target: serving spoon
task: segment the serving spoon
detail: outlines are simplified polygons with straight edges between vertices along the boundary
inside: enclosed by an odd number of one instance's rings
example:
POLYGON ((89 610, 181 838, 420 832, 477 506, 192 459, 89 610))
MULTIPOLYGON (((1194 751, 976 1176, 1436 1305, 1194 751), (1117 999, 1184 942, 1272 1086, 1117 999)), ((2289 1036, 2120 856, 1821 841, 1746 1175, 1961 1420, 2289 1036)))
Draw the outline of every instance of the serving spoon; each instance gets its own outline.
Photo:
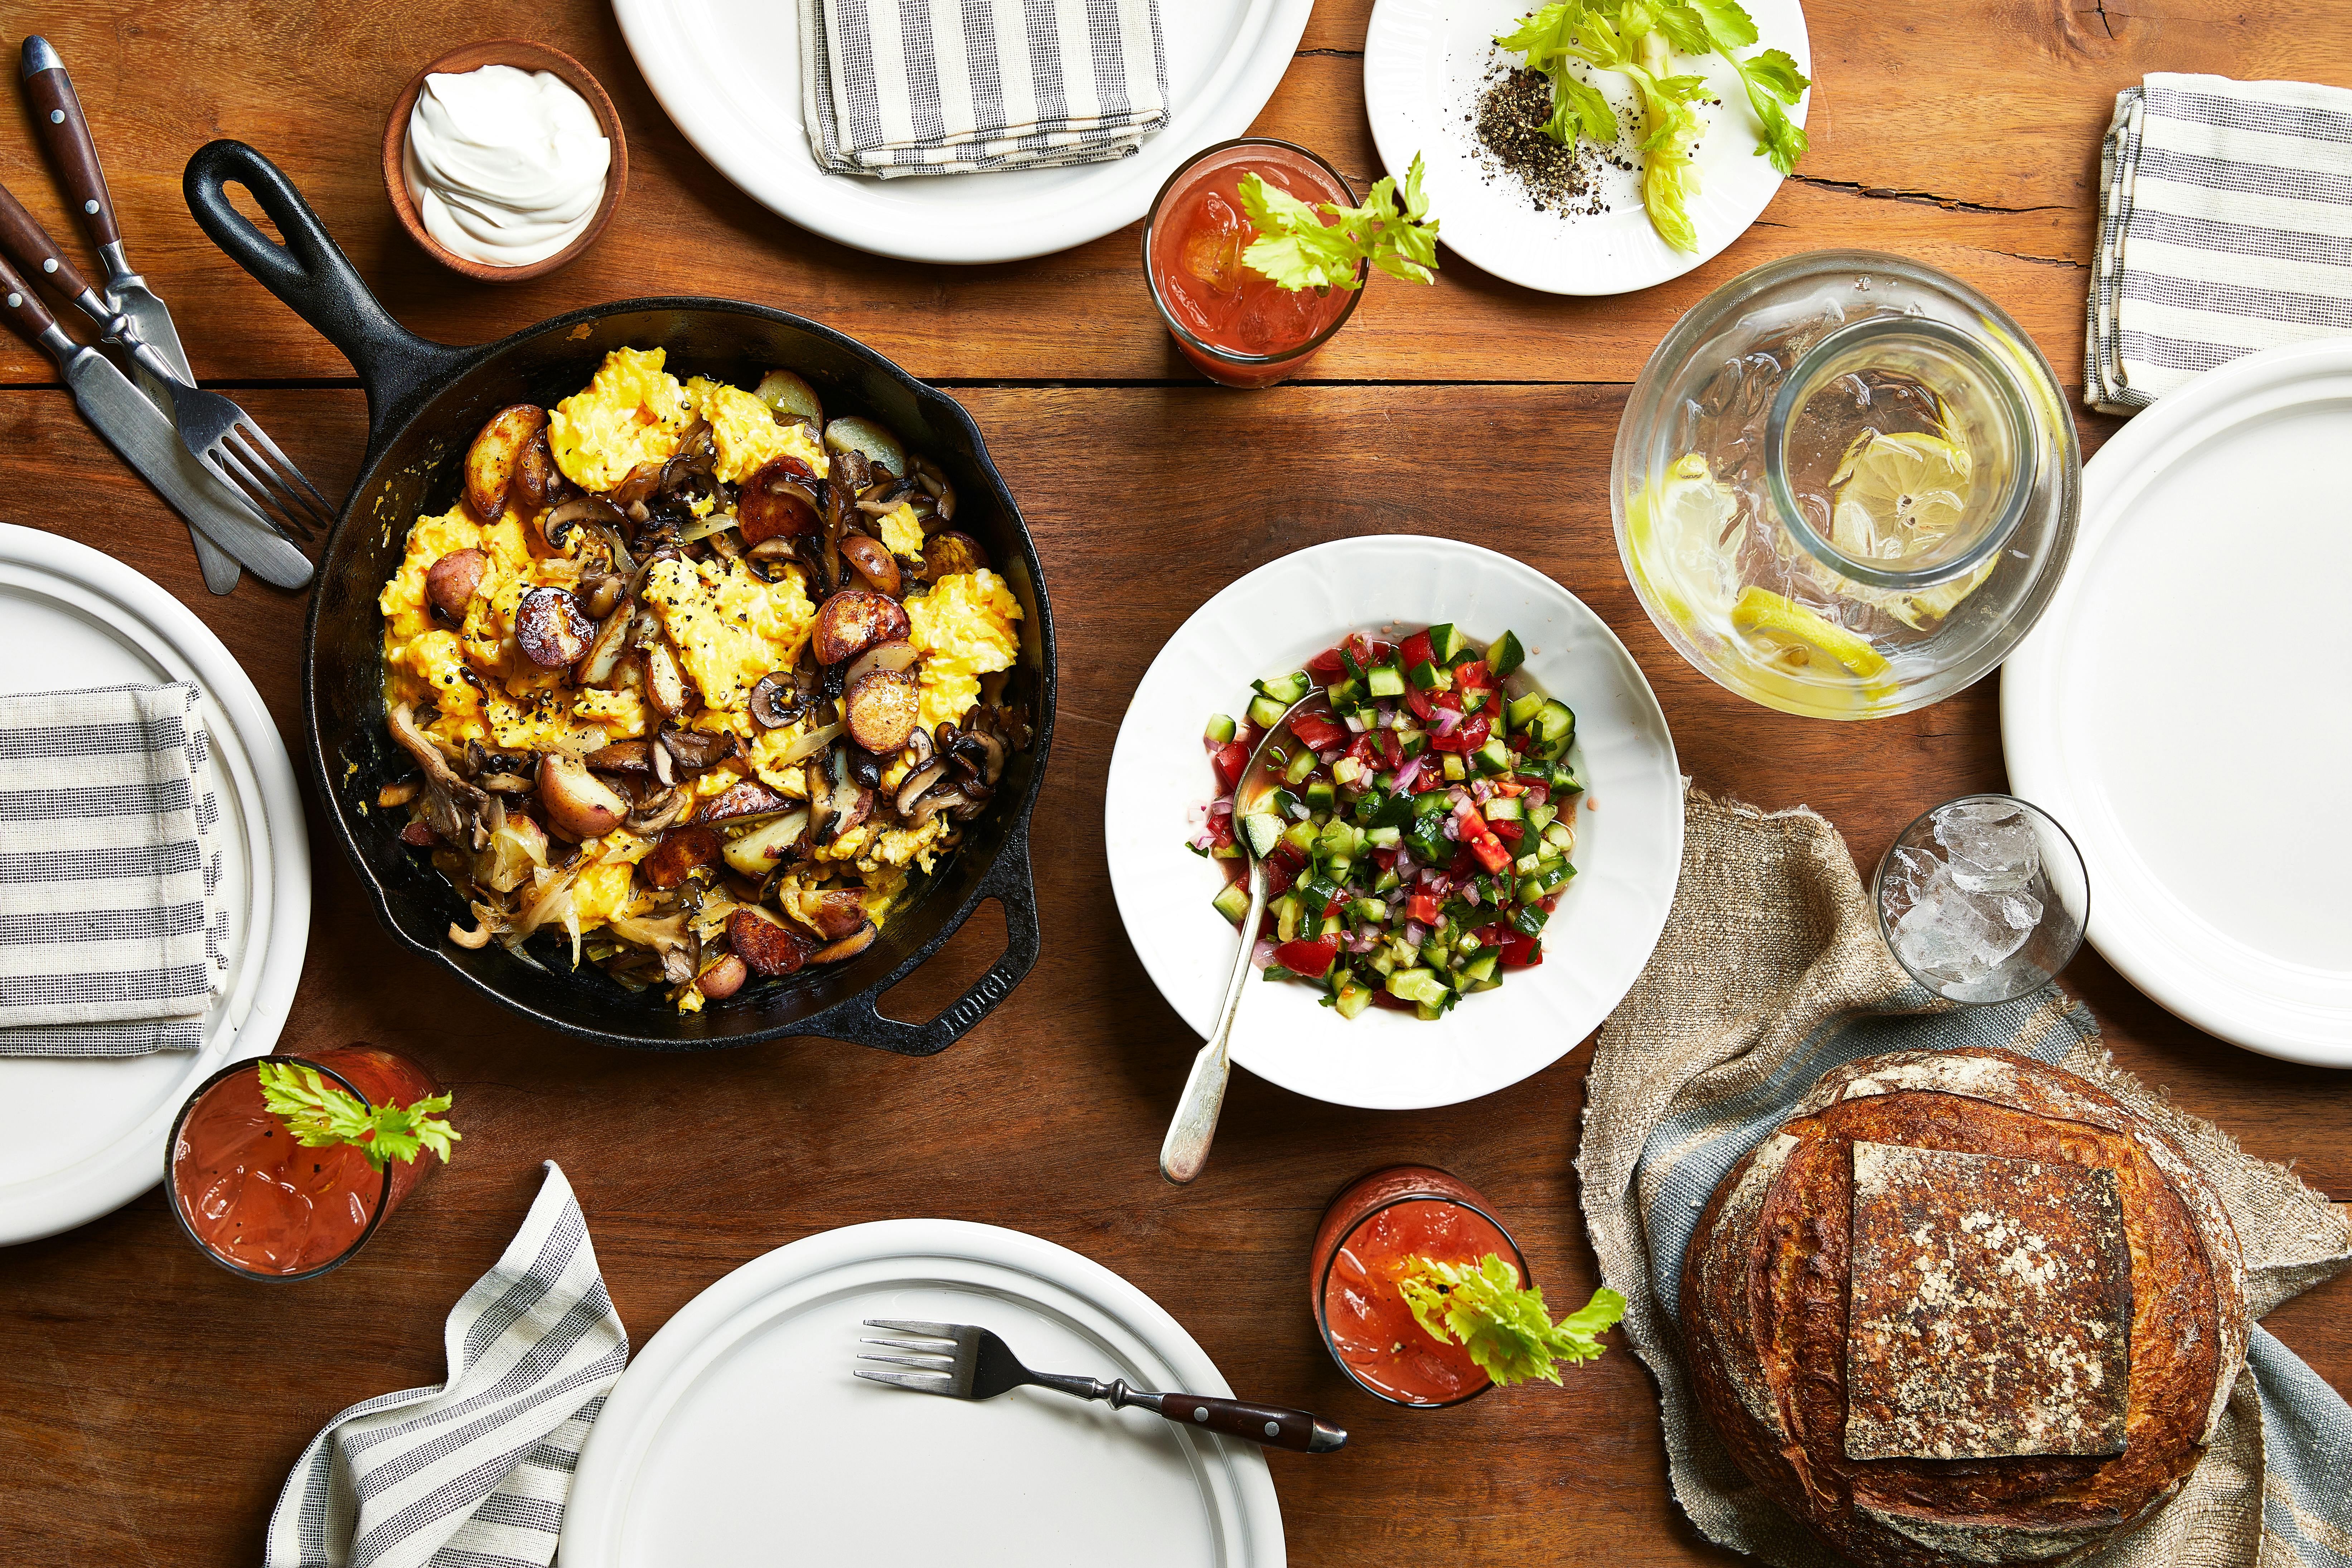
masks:
POLYGON ((1291 705, 1258 742, 1233 791, 1234 839, 1245 857, 1249 904, 1241 922, 1239 951, 1216 1024, 1194 1058, 1160 1155, 1160 1170, 1166 1181, 1180 1184, 1191 1183, 1203 1167, 1216 1128, 1229 1076, 1229 1042, 1252 970, 1251 959, 1267 898, 1265 868, 1241 825, 1248 808, 1273 787, 1271 762, 1276 741, 1287 738, 1291 722, 1305 712, 1329 712, 1326 690, 1318 687, 1291 705))

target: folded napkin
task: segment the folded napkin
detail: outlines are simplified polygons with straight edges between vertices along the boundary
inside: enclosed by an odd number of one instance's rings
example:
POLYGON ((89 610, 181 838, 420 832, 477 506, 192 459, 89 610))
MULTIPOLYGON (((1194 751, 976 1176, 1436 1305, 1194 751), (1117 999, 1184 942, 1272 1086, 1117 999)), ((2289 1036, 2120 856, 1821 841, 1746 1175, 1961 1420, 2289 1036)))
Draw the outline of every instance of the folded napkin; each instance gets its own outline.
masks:
POLYGON ((1167 123, 1168 91, 1157 0, 798 0, 805 132, 817 163, 827 172, 889 178, 1110 161, 1134 153, 1144 138, 1167 123))
MULTIPOLYGON (((2245 1252, 2250 1304, 2255 1316, 2352 1267, 2352 1226, 2343 1213, 2282 1167, 2247 1156, 2227 1136, 2111 1066, 2088 1012, 2051 986, 2012 1004, 1966 1009, 1932 996, 1894 964, 1843 839, 1810 810, 1768 815, 1689 791, 1682 874, 1667 928, 1643 977, 1601 1029, 1590 1078, 1579 1162, 1585 1215, 1605 1282, 1626 1296, 1625 1331, 1659 1384, 1672 1483, 1676 1499, 1707 1538, 1785 1568, 1846 1568, 1844 1562, 1759 1492, 1727 1453, 1691 1394, 1676 1314, 1683 1257, 1716 1184, 1832 1067, 1881 1052, 1978 1045, 2003 1047, 2081 1075, 2161 1128, 2200 1167, 2222 1199, 2245 1252)), ((2259 1327, 2211 1447, 2176 1497, 2147 1522, 2081 1561, 2103 1568, 2340 1568, 2352 1560, 2352 1490, 2343 1484, 2352 1449, 2352 1405, 2259 1327)))
POLYGON ((582 1213, 559 1166, 548 1161, 546 1179, 519 1234, 499 1260, 456 1305, 444 1331, 450 1377, 443 1386, 388 1394, 353 1405, 333 1418, 307 1448, 281 1494, 266 1538, 266 1568, 541 1568, 553 1558, 576 1458, 629 1353, 625 1331, 605 1291, 582 1213))
POLYGON ((2242 82, 2216 76, 2158 73, 2119 94, 2102 157, 2102 209, 2090 290, 2085 384, 2088 402, 2105 413, 2130 414, 2179 387, 2199 373, 2258 349, 2352 332, 2352 90, 2287 81, 2242 82))
POLYGON ((200 1047, 204 1014, 226 973, 227 914, 215 897, 220 873, 219 813, 209 782, 209 745, 199 719, 201 690, 185 682, 0 697, 0 1056, 117 1057, 200 1047))

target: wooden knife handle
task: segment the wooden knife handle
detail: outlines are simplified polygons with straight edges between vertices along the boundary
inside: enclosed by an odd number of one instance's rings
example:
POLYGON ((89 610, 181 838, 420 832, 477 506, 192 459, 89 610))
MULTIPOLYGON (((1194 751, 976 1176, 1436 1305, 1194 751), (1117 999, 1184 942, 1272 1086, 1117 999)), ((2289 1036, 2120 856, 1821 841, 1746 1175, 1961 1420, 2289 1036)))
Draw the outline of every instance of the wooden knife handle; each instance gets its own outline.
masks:
POLYGON ((6 261, 0 261, 0 305, 35 339, 41 339, 57 328, 56 320, 37 291, 6 261))
POLYGON ((73 205, 80 212, 94 242, 100 247, 119 242, 121 236, 96 148, 69 78, 55 49, 43 38, 35 35, 25 41, 23 69, 26 91, 35 110, 38 127, 73 205))
POLYGON ((0 184, 0 247, 26 276, 42 279, 60 289, 68 298, 78 298, 92 287, 43 227, 5 186, 0 184))
POLYGON ((1170 1421, 1275 1447, 1299 1452, 1328 1452, 1345 1444, 1347 1433, 1322 1422, 1310 1413, 1286 1408, 1257 1405, 1234 1400, 1175 1393, 1160 1394, 1160 1413, 1170 1421))

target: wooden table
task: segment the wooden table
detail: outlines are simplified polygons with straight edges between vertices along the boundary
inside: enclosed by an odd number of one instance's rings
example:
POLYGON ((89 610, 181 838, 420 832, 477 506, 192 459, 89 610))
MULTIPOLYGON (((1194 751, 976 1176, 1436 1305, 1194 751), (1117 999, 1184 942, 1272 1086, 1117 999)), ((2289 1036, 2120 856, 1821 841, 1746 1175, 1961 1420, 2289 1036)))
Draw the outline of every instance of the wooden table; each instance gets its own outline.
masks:
MULTIPOLYGON (((1511 552, 1549 573, 1607 616, 1650 674, 1695 778, 1769 807, 1809 803, 1837 823, 1865 866, 1923 805, 2003 782, 1994 681, 1910 715, 1862 727, 1781 717, 1711 686, 1670 651, 1637 605, 1615 558, 1605 475, 1627 383, 1675 319, 1720 281, 1773 257, 1831 245, 1895 250, 1957 272, 2011 309, 2077 390, 2098 143, 2115 91, 2154 68, 2352 80, 2352 9, 2178 0, 2011 0, 1939 6, 1812 0, 1813 152, 1749 235, 1685 279, 1620 300, 1561 300, 1500 284, 1450 256, 1432 289, 1381 282, 1306 383, 1249 395, 1203 386, 1171 352, 1138 278, 1136 229, 1030 263, 958 269, 880 261, 816 238, 754 205, 702 162, 657 108, 599 0, 562 0, 515 21, 451 0, 294 6, 177 2, 47 17, 97 128, 132 255, 173 309, 199 376, 236 394, 322 484, 352 479, 365 412, 346 363, 199 236, 178 194, 185 157, 215 134, 247 139, 285 166, 396 315, 431 337, 482 342, 564 309, 633 294, 709 293, 763 300, 832 323, 951 390, 973 411, 1038 537, 1062 630, 1060 729, 1035 835, 1046 956, 1005 1006, 944 1057, 911 1061, 814 1038, 679 1059, 588 1048, 529 1029, 382 936, 312 802, 316 921, 286 1049, 377 1039, 419 1055, 455 1088, 463 1152, 351 1267, 296 1289, 240 1285, 184 1244, 156 1193, 68 1235, 0 1256, 0 1561, 69 1565, 249 1561, 290 1463, 328 1415, 366 1394, 439 1381, 444 1314, 511 1237, 548 1158, 561 1161, 585 1207, 613 1296, 637 1343, 726 1270, 814 1230, 890 1216, 940 1215, 1017 1226, 1102 1260, 1169 1307, 1244 1392, 1330 1412, 1356 1435, 1336 1459, 1274 1459, 1294 1563, 1721 1562, 1668 1500, 1650 1379, 1622 1350, 1554 1388, 1507 1391, 1442 1416, 1393 1412, 1352 1391, 1317 1344, 1305 1307, 1304 1254, 1320 1208, 1360 1171, 1409 1158, 1455 1170, 1506 1205, 1541 1278, 1571 1300, 1596 1283, 1570 1178, 1591 1043, 1536 1079, 1475 1104, 1406 1115, 1333 1109, 1237 1076, 1212 1166, 1193 1189, 1165 1187, 1152 1159, 1195 1040, 1153 990, 1122 933, 1104 872, 1100 803, 1115 728, 1148 661, 1185 616, 1237 574, 1309 542, 1376 531, 1437 531, 1511 552), (521 26, 587 61, 622 108, 634 166, 625 206, 602 244, 568 271, 511 289, 469 285, 427 263, 397 231, 377 171, 384 113, 407 75, 451 46, 521 26)), ((0 517, 82 537, 169 586, 225 638, 296 746, 301 601, 250 582, 222 601, 202 591, 181 526, 77 418, 47 359, 12 337, 0 343, 0 440, 16 475, 0 517)), ((2243 1054, 2174 1020, 2086 952, 2068 974, 2122 1062, 2341 1200, 2352 1198, 2352 1079, 2243 1054)), ((1324 0, 1259 130, 1320 148, 1358 184, 1377 174, 1360 86, 1369 0, 1324 0)), ((2338 1387, 2352 1386, 2352 1286, 2338 1281, 2276 1311, 2269 1325, 2338 1387)), ((920 1019, 993 959, 1002 927, 987 910, 890 1007, 920 1019)), ((60 236, 73 233, 21 122, 0 151, 5 180, 60 236)), ((2083 416, 2086 447, 2115 426, 2083 416)))

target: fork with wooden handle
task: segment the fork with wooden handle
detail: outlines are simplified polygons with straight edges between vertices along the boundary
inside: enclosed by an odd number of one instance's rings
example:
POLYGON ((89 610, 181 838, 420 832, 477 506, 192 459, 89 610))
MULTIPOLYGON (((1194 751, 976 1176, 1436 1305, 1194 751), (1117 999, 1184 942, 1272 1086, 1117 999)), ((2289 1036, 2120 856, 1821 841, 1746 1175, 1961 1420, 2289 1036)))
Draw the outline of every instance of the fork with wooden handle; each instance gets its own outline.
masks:
POLYGON ((861 1352, 860 1360, 910 1369, 900 1373, 856 1368, 856 1376, 898 1388, 966 1400, 986 1400, 1022 1386, 1036 1386, 1119 1408, 1131 1405, 1153 1411, 1171 1422, 1274 1447, 1306 1453, 1328 1453, 1345 1445, 1348 1434, 1307 1412, 1176 1392, 1156 1393, 1129 1388, 1121 1379, 1106 1384, 1090 1377, 1031 1372, 993 1332, 974 1325, 894 1320, 867 1320, 865 1326, 892 1331, 898 1338, 866 1338, 859 1341, 906 1353, 885 1355, 861 1352))

